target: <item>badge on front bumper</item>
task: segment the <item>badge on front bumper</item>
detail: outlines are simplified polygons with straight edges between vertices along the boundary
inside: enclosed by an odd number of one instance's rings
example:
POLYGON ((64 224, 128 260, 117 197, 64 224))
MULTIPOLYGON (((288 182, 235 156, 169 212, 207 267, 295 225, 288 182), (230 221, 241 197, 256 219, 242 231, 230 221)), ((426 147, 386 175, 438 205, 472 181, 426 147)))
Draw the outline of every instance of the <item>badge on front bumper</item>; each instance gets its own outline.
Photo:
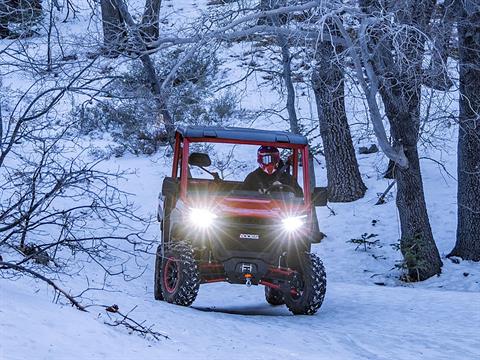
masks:
POLYGON ((240 239, 244 239, 257 240, 259 239, 259 234, 255 234, 241 233, 239 236, 240 239))

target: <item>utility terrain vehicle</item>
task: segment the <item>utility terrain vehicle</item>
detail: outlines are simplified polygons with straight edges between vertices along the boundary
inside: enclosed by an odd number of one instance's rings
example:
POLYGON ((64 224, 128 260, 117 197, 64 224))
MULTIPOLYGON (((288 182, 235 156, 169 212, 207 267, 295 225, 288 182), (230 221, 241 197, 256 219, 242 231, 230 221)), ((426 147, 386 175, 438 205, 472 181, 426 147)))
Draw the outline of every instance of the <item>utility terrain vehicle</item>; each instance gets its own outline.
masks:
POLYGON ((159 201, 158 219, 161 223, 162 237, 156 255, 154 295, 156 299, 184 306, 192 305, 201 284, 224 281, 233 284, 264 285, 266 300, 273 305, 285 304, 293 314, 314 314, 322 304, 326 288, 326 278, 323 264, 317 256, 311 253, 311 244, 319 242, 323 234, 319 230, 315 207, 326 205, 326 188, 311 188, 309 173, 307 138, 287 132, 225 127, 190 126, 177 128, 171 176, 164 179, 159 201), (212 164, 208 153, 192 151, 202 146, 207 149, 214 145, 225 146, 237 148, 246 145, 255 150, 258 146, 273 146, 281 149, 284 166, 277 171, 286 171, 303 186, 303 196, 299 196, 291 186, 275 184, 265 191, 247 191, 242 188, 243 180, 222 180, 218 174, 207 169, 212 164), (209 178, 193 177, 192 172, 202 173, 209 178))

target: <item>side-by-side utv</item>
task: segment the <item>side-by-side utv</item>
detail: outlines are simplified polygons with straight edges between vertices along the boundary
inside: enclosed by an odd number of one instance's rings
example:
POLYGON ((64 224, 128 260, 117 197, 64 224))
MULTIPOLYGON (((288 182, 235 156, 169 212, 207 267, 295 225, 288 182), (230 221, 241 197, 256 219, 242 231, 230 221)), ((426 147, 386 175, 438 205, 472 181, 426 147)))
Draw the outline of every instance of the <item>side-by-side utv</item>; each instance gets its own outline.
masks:
POLYGON ((238 128, 193 126, 177 128, 171 176, 164 179, 159 204, 158 218, 161 224, 162 235, 156 256, 154 294, 156 299, 188 307, 196 298, 200 284, 216 282, 265 286, 266 300, 273 305, 285 304, 293 314, 314 314, 322 304, 326 288, 326 279, 324 267, 320 259, 311 252, 311 244, 321 241, 322 234, 319 229, 315 208, 326 204, 326 188, 311 188, 309 176, 308 146, 306 137, 286 132, 238 128), (285 171, 302 186, 303 194, 299 195, 292 186, 276 183, 263 191, 245 190, 243 181, 224 180, 207 168, 212 165, 209 154, 190 151, 198 147, 199 143, 210 145, 216 144, 270 146, 281 149, 284 165, 277 171, 285 171), (194 168, 205 171, 209 178, 196 178, 192 175, 194 168))

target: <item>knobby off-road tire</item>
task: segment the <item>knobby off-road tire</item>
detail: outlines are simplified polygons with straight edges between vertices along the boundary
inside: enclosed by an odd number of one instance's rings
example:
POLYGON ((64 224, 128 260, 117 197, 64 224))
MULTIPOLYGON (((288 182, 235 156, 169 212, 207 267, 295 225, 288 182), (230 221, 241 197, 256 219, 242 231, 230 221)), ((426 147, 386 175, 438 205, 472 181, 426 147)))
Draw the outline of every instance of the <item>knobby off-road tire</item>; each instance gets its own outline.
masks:
POLYGON ((279 290, 270 288, 271 287, 265 286, 265 298, 268 303, 275 306, 285 304, 283 293, 279 290))
POLYGON ((326 275, 324 266, 321 260, 314 254, 305 254, 304 257, 301 271, 293 287, 299 292, 296 296, 291 293, 285 293, 284 296, 285 304, 292 313, 296 315, 313 315, 319 309, 323 302, 326 290, 326 275))
POLYGON ((155 300, 164 300, 162 292, 161 284, 162 278, 162 263, 161 246, 158 246, 156 254, 155 264, 154 283, 154 296, 155 300))
POLYGON ((184 306, 188 306, 192 304, 196 298, 200 284, 200 277, 198 268, 193 255, 193 251, 190 245, 184 242, 173 242, 166 245, 164 256, 162 260, 161 277, 161 292, 164 300, 170 303, 184 306))

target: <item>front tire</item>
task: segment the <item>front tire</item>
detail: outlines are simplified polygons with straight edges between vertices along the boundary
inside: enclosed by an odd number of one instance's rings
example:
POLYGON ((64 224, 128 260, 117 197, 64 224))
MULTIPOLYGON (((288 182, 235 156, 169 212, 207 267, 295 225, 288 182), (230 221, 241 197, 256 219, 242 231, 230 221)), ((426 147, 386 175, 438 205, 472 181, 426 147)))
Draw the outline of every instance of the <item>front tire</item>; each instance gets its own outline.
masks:
POLYGON ((296 315, 311 315, 315 314, 322 304, 325 296, 326 288, 326 275, 324 266, 321 260, 314 254, 305 254, 301 265, 300 266, 301 268, 296 277, 292 280, 291 284, 292 292, 284 293, 285 304, 292 313, 296 315))
POLYGON ((163 300, 175 304, 185 306, 190 306, 196 298, 199 289, 200 281, 199 271, 193 255, 193 250, 189 244, 184 242, 175 242, 165 245, 165 253, 162 262, 160 283, 163 300))

